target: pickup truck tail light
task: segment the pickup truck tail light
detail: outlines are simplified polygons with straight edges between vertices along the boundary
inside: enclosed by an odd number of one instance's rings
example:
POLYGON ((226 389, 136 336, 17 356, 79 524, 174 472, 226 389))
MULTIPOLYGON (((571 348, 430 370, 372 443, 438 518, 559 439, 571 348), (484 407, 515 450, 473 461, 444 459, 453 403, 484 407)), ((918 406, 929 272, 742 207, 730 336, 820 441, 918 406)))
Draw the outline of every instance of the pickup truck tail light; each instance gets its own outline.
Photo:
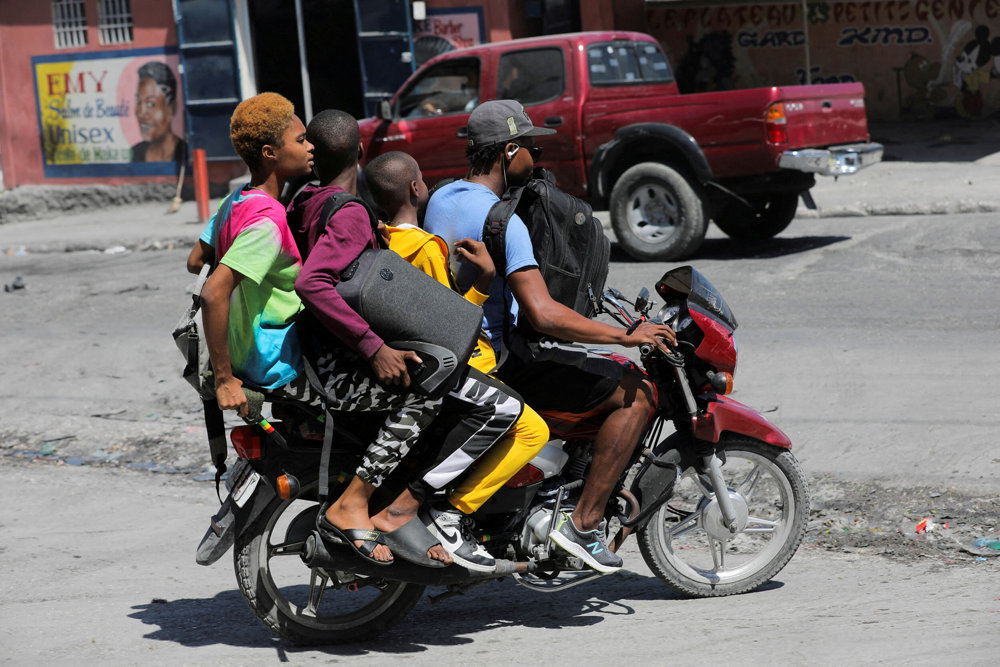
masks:
POLYGON ((784 105, 781 103, 776 103, 769 106, 765 115, 767 138, 770 143, 779 144, 788 142, 787 121, 784 105))

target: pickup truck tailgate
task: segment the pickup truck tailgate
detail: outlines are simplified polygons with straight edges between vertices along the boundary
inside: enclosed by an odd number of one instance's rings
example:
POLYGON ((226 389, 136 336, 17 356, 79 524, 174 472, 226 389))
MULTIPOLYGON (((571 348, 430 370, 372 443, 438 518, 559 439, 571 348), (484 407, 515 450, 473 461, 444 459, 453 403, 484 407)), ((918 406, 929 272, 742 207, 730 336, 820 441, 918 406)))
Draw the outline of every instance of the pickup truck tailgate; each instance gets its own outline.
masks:
POLYGON ((848 84, 781 87, 777 88, 777 98, 783 103, 787 124, 788 141, 785 149, 795 149, 811 147, 823 147, 832 145, 869 141, 863 87, 860 83, 848 84))

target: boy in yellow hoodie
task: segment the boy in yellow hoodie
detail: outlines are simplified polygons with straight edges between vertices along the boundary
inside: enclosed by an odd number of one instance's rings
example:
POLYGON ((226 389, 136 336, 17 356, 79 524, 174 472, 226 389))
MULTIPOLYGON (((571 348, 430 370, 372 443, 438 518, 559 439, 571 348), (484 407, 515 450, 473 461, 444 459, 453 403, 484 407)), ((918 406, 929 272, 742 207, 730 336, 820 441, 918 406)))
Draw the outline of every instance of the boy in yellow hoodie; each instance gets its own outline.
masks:
MULTIPOLYGON (((444 240, 418 227, 419 212, 427 203, 428 191, 417 162, 406 153, 397 151, 381 155, 371 161, 365 169, 365 177, 374 199, 386 215, 385 233, 388 237, 389 247, 439 282, 456 288, 448 266, 448 246, 444 240)), ((491 448, 474 463, 464 481, 448 495, 448 503, 465 515, 475 512, 505 483, 538 453, 548 440, 548 428, 540 416, 525 404, 522 414, 505 438, 491 448)), ((479 269, 479 277, 464 297, 480 306, 488 297, 487 290, 495 275, 495 268, 483 243, 472 239, 463 239, 455 243, 455 253, 459 260, 470 262, 479 269)), ((484 331, 467 364, 489 375, 497 365, 493 348, 484 331)), ((434 520, 428 527, 447 549, 448 545, 437 528, 436 512, 432 509, 431 516, 434 520)))

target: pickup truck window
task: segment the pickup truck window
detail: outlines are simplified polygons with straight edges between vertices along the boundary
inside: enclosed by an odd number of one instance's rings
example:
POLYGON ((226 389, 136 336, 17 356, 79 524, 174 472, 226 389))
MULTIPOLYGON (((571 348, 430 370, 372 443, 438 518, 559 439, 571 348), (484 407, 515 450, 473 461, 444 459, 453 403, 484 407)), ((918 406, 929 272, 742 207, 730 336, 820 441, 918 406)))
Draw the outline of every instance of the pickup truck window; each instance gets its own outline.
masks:
POLYGON ((669 83, 674 79, 667 61, 657 45, 651 42, 637 42, 615 41, 616 42, 594 43, 587 48, 587 58, 590 83, 595 86, 646 83, 669 83))
POLYGON ((449 114, 470 112, 479 104, 480 62, 478 58, 451 60, 429 68, 421 77, 413 82, 399 97, 399 116, 403 118, 418 118, 449 114))
POLYGON ((515 99, 525 106, 547 102, 555 99, 562 94, 565 88, 565 71, 563 50, 557 48, 542 48, 504 53, 499 59, 497 83, 497 99, 515 99))

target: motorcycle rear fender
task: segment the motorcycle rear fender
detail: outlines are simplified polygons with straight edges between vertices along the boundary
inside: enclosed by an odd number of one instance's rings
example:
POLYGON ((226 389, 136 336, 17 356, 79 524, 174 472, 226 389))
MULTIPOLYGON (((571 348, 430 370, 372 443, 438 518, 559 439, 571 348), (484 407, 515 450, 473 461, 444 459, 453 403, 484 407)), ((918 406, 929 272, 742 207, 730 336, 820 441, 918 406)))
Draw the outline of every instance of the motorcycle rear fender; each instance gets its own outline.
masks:
POLYGON ((212 517, 212 522, 199 544, 196 554, 196 563, 207 566, 211 565, 224 555, 234 543, 236 538, 250 527, 277 495, 266 478, 262 477, 248 502, 241 508, 234 503, 231 496, 227 496, 219 513, 212 517))
POLYGON ((718 443, 723 432, 728 432, 753 438, 781 448, 791 449, 792 444, 790 438, 756 411, 723 395, 710 394, 700 397, 709 401, 705 413, 693 418, 693 428, 694 436, 701 440, 718 443))

